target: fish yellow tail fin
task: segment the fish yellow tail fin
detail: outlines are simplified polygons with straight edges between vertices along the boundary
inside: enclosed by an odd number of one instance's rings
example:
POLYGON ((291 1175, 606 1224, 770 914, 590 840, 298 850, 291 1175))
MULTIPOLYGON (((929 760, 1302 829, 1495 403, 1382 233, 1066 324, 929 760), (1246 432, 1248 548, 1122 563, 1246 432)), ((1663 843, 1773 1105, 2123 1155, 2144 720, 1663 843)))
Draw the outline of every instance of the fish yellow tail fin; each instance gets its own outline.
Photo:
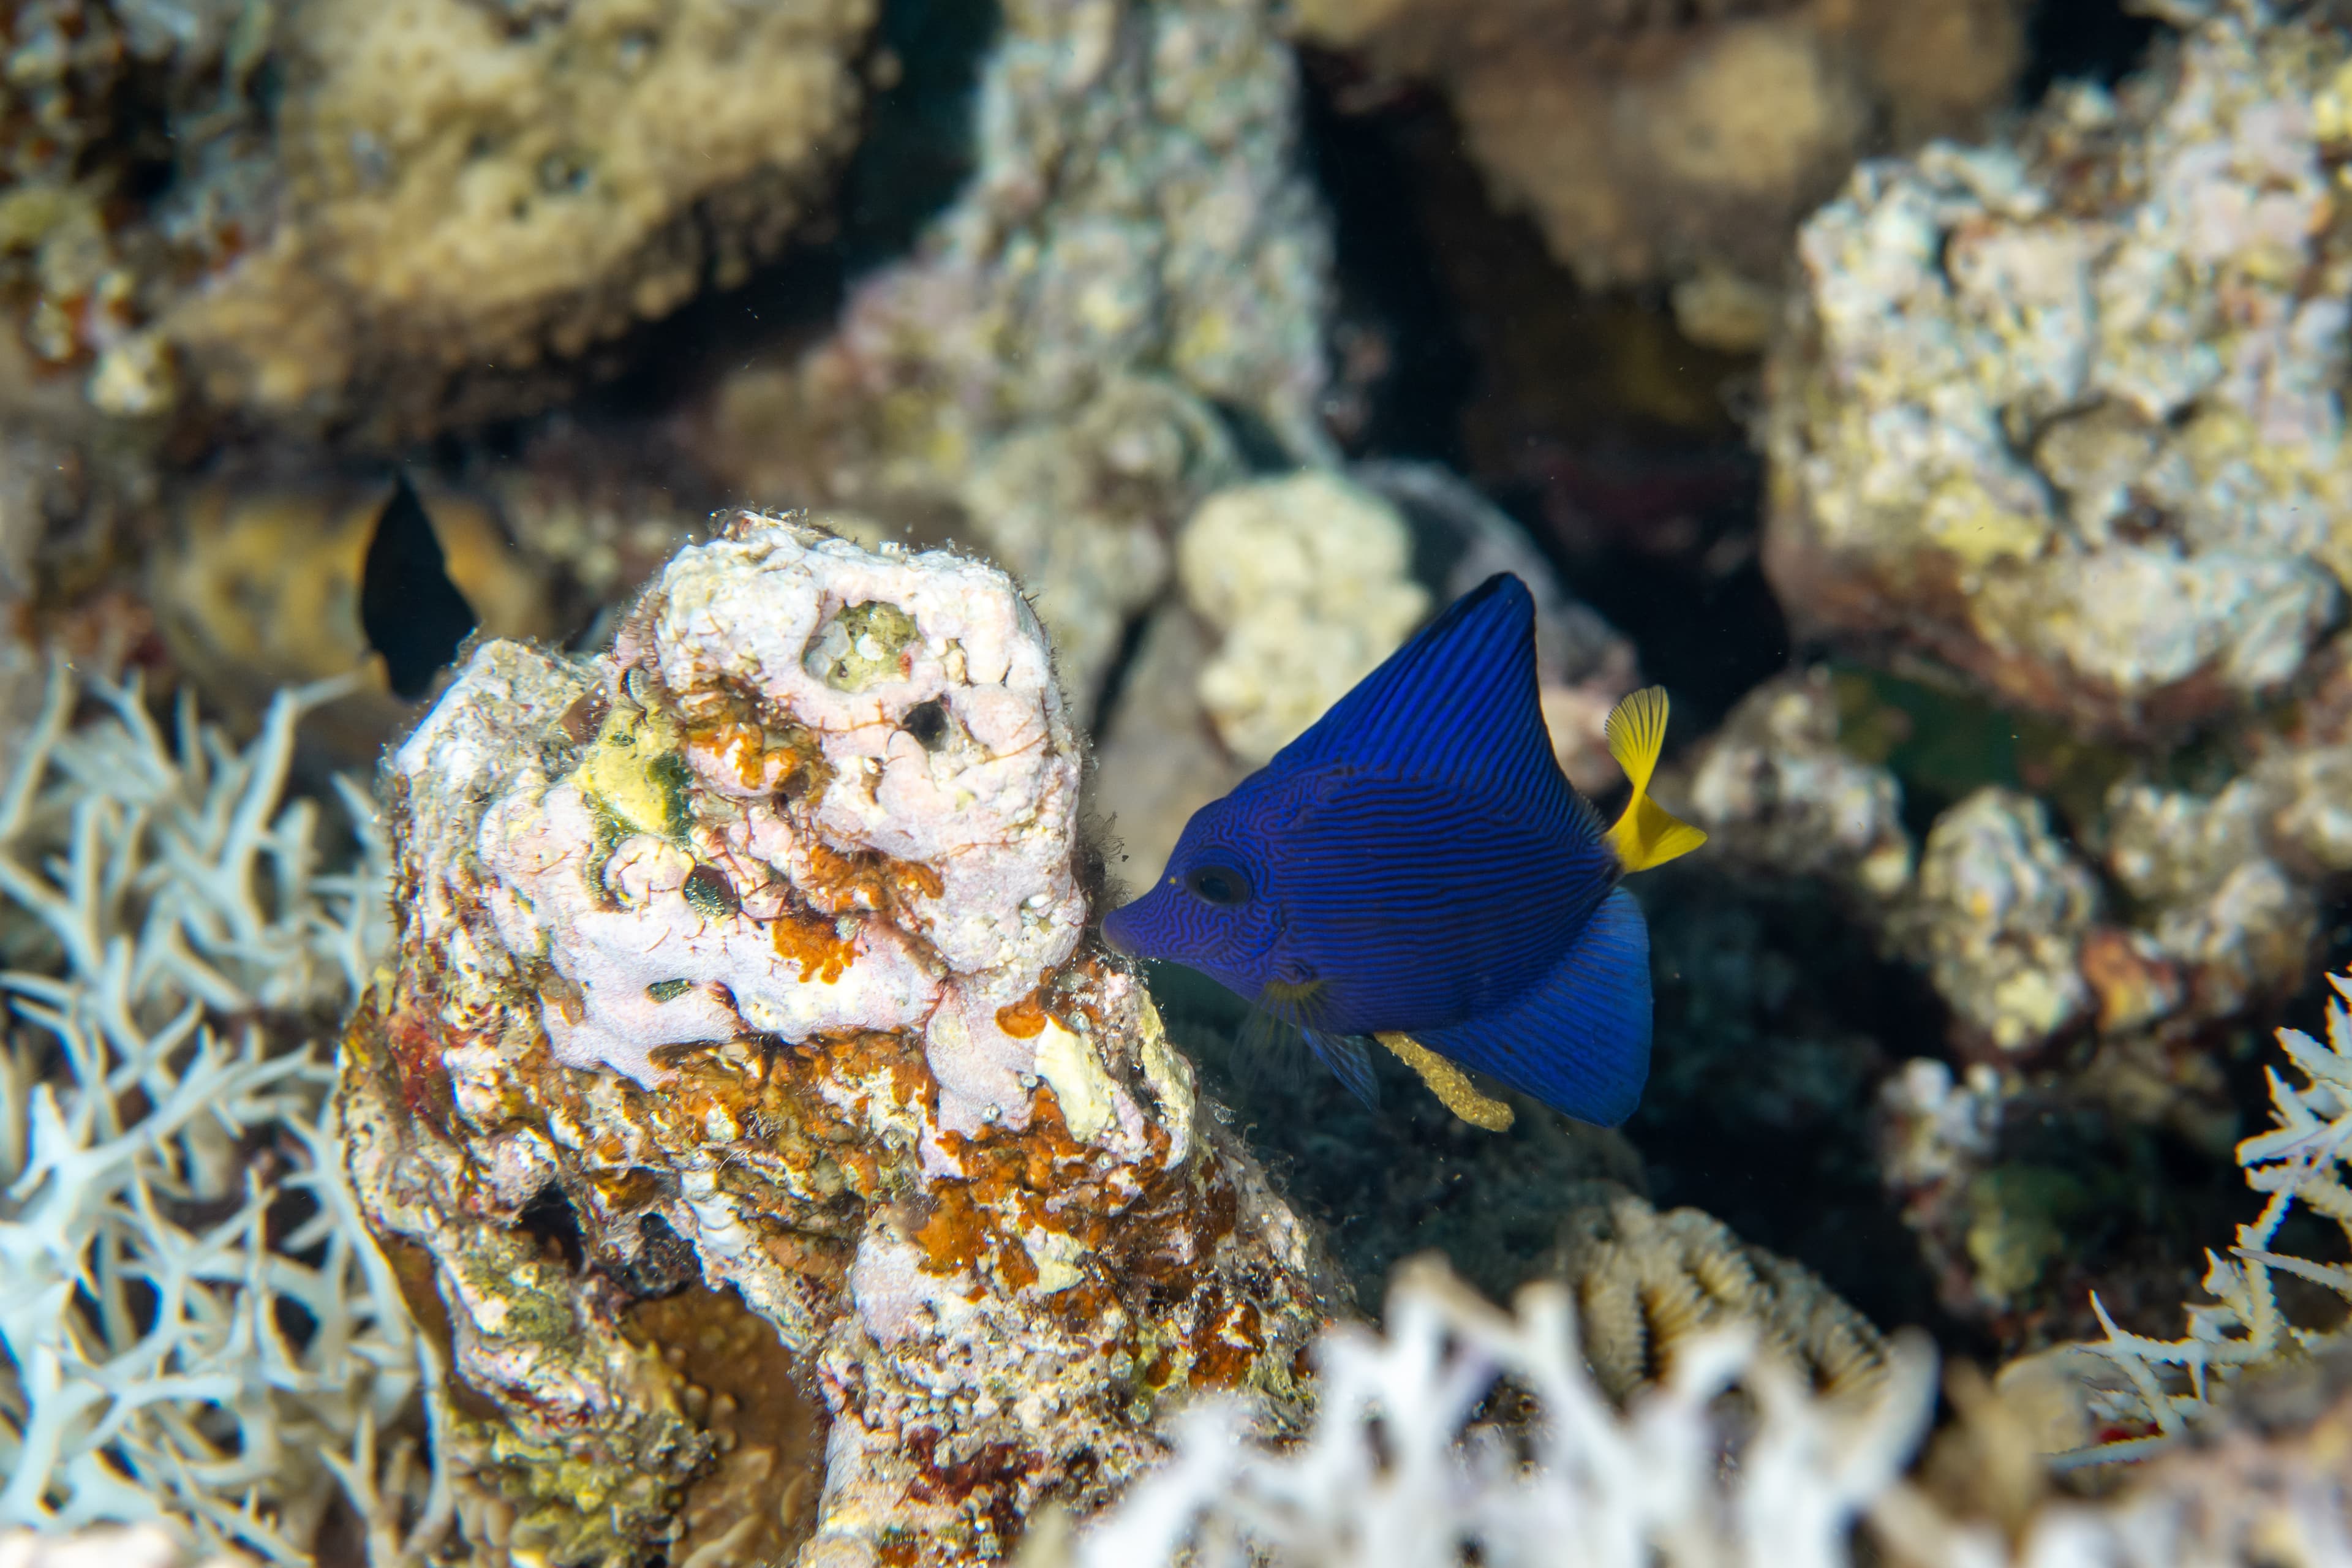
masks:
POLYGON ((1664 689, 1653 686, 1628 695, 1611 710, 1604 730, 1610 752, 1632 783, 1633 793, 1618 820, 1609 830, 1610 842, 1625 871, 1638 871, 1657 866, 1699 847, 1706 839, 1706 832, 1677 818, 1648 797, 1647 790, 1664 740, 1669 703, 1664 689))

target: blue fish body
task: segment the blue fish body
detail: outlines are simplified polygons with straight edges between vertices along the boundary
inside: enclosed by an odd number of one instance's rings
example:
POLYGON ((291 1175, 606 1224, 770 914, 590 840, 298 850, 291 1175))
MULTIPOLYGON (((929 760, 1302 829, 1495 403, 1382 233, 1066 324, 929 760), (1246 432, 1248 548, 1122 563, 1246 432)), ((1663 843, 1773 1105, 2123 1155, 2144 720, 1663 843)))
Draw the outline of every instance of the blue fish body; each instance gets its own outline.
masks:
MULTIPOLYGON (((1194 814, 1153 889, 1105 918, 1105 935, 1124 952, 1184 963, 1297 1027, 1359 1094, 1371 1082, 1357 1037, 1398 1032, 1581 1120, 1614 1126, 1633 1111, 1646 1077, 1652 1027, 1646 925, 1618 878, 1643 858, 1622 827, 1608 830, 1559 770, 1539 710, 1532 602, 1523 584, 1505 574, 1455 602, 1235 791, 1194 814)), ((1675 854, 1701 837, 1650 805, 1645 826, 1681 835, 1675 854)), ((1637 776, 1636 806, 1648 780, 1645 763, 1637 776)))

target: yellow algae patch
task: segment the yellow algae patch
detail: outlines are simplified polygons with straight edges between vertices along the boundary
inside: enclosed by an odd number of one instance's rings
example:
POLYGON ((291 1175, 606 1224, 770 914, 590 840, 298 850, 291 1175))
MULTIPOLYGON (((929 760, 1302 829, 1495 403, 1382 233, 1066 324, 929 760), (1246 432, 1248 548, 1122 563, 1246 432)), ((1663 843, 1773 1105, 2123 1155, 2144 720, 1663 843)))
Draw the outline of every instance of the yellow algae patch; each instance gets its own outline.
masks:
POLYGON ((625 831, 675 838, 685 825, 688 769, 677 751, 680 736, 673 720, 659 711, 616 704, 605 717, 575 776, 592 803, 625 831))
POLYGON ((2051 531, 2042 520, 2004 508, 1979 486, 1958 479, 1943 488, 1930 501, 1919 519, 1924 532, 1967 568, 1981 569, 2001 560, 2033 560, 2044 552, 2051 531))
POLYGON ((1035 1050, 1035 1070, 1055 1090, 1065 1122, 1076 1141, 1091 1143, 1112 1120, 1116 1086, 1097 1061, 1090 1043, 1048 1016, 1041 1028, 1035 1050))
POLYGON ((1436 1097, 1460 1120, 1491 1131, 1503 1131, 1514 1125, 1515 1114, 1507 1103, 1482 1095, 1459 1068, 1407 1035, 1395 1032, 1380 1032, 1375 1037, 1420 1076, 1436 1097))
POLYGON ((1189 1062, 1169 1046, 1157 1007, 1147 998, 1143 998, 1138 1020, 1140 1062, 1145 1079, 1159 1105, 1160 1114, 1172 1136, 1181 1142, 1190 1138, 1195 1086, 1189 1062))
POLYGON ((1020 1237, 1035 1268, 1034 1289, 1041 1294, 1057 1294, 1080 1282, 1085 1277, 1084 1262, 1089 1250, 1080 1239, 1064 1233, 1040 1227, 1025 1228, 1020 1237))

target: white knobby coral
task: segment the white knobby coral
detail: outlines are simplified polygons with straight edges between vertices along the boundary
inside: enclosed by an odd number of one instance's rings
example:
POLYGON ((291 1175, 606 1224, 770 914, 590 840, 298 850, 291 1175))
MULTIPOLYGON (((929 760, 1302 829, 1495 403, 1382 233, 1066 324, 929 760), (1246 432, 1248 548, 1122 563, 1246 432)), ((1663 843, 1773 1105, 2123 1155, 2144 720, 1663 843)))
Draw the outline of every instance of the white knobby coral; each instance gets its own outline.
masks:
POLYGON ((321 870, 314 803, 283 799, 298 717, 336 689, 280 694, 254 742, 241 752, 183 706, 172 738, 156 730, 137 687, 92 686, 100 716, 75 727, 78 685, 60 670, 0 790, 0 988, 11 1004, 0 1048, 0 1523, 58 1531, 101 1521, 162 1522, 206 1551, 233 1546, 277 1562, 308 1562, 315 1529, 341 1482, 363 1518, 379 1562, 428 1548, 449 1510, 446 1491, 416 1468, 407 1437, 379 1465, 375 1441, 437 1384, 432 1352, 412 1327, 391 1270, 366 1235, 343 1173, 339 1128, 320 1109, 331 1072, 301 1037, 331 1022, 364 984, 385 937, 382 855, 364 799, 346 791, 362 854, 350 871, 321 870))

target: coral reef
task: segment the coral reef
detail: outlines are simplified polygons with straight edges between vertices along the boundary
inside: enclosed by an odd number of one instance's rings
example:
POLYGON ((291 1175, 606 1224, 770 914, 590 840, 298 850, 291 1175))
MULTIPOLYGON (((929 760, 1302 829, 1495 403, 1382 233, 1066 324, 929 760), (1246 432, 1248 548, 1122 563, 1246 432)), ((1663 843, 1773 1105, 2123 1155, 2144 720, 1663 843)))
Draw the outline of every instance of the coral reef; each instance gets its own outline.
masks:
POLYGON ((1320 423, 1329 245, 1317 200, 1297 165, 1295 66, 1262 7, 1223 0, 1018 0, 1007 5, 976 90, 974 176, 903 259, 858 282, 832 336, 810 353, 761 359, 725 378, 696 424, 690 445, 740 500, 856 510, 925 542, 953 535, 986 548, 1035 592, 1080 719, 1086 719, 1129 620, 1165 585, 1170 538, 1207 491, 1243 477, 1225 422, 1296 460, 1328 453, 1320 423))
POLYGON ((1411 534, 1402 516, 1376 494, 1327 473, 1310 471, 1221 490, 1208 499, 1187 522, 1177 542, 1178 577, 1188 603, 1219 637, 1218 647, 1199 672, 1200 703, 1229 753, 1248 768, 1264 764, 1397 647, 1430 610, 1430 595, 1411 575, 1411 534))
POLYGON ((2088 1404, 2094 1427, 2122 1440, 2099 1450, 2109 1457, 2168 1445, 2194 1427, 2219 1420, 2225 1404, 2220 1394, 2252 1370, 2274 1367, 2315 1355, 2342 1336, 2342 1321, 2298 1327, 2281 1308, 2276 1275, 2305 1280, 2352 1301, 2352 1269, 2279 1249, 2290 1217, 2305 1213, 2352 1237, 2352 1197, 2341 1168, 2352 1107, 2352 975, 2336 975, 2325 1042, 2292 1027, 2277 1036, 2300 1085, 2274 1069, 2268 1076, 2274 1127, 2240 1142, 2235 1153, 2248 1188, 2265 1196, 2258 1216, 2238 1227, 2227 1258, 2210 1252, 2203 1287, 2214 1302, 2188 1308, 2188 1334, 2171 1342, 2126 1332, 2094 1300, 2107 1338, 2090 1346, 2121 1368, 2129 1381, 2119 1387, 2082 1378, 2077 1395, 2088 1404))
POLYGON ((583 354, 637 322, 665 315, 708 284, 737 281, 807 220, 855 126, 862 93, 853 68, 872 17, 866 0, 817 0, 748 10, 717 0, 670 6, 555 4, 507 12, 450 0, 381 5, 327 2, 292 7, 188 6, 74 4, 19 40, 10 66, 41 85, 35 117, 70 126, 82 143, 23 172, 9 199, 5 238, 35 355, 58 369, 86 368, 87 398, 110 415, 154 415, 182 396, 299 426, 355 424, 384 441, 530 405, 578 376, 583 354), (173 177, 152 203, 122 199, 153 150, 142 125, 110 123, 110 104, 140 100, 116 79, 160 78, 161 139, 173 177))
MULTIPOLYGON (((156 731, 136 689, 94 688, 98 717, 70 725, 80 689, 58 671, 0 787, 0 990, 9 1000, 0 1074, 0 1523, 54 1531, 100 1521, 151 1521, 210 1552, 233 1547, 275 1563, 309 1563, 329 1513, 340 1510, 385 1563, 417 1562, 446 1528, 451 1500, 436 1467, 416 1463, 425 1423, 439 1415, 437 1355, 412 1326, 393 1272, 368 1237, 343 1175, 341 1125, 322 1102, 332 1072, 310 1046, 368 978, 385 940, 381 856, 363 803, 350 797, 363 858, 346 872, 322 869, 316 805, 282 800, 298 715, 329 690, 281 695, 243 753, 184 711, 173 740, 156 731)), ((37 1550, 36 1561, 73 1561, 63 1546, 37 1550)))
POLYGON ((1966 130, 2003 102, 2021 60, 2021 6, 2009 0, 1921 6, 1898 0, 1720 0, 1698 5, 1515 0, 1303 0, 1295 25, 1304 41, 1361 54, 1376 74, 1442 82, 1496 204, 1531 214, 1555 256, 1589 288, 1666 279, 1683 329, 1701 342, 1754 351, 1769 334, 1789 237, 1800 219, 1834 188, 1875 134, 1905 142, 1966 130))
POLYGON ((1869 1390, 1813 1396, 1738 1326, 1696 1335, 1674 1374, 1622 1414, 1604 1397, 1575 1354, 1576 1318, 1562 1287, 1531 1286, 1507 1314, 1426 1263, 1399 1276, 1381 1336, 1354 1326, 1330 1330, 1316 1348, 1322 1399, 1306 1439, 1284 1450, 1252 1442, 1246 1416, 1229 1404, 1203 1404, 1186 1419, 1176 1455, 1104 1516, 1076 1530, 1058 1518, 1040 1525, 1024 1560, 1041 1568, 1272 1564, 1284 1568, 1419 1568, 1475 1553, 1480 1561, 1793 1564, 1822 1568, 1885 1561, 1917 1568, 2087 1568, 2121 1562, 2158 1568, 2282 1563, 2333 1568, 2352 1558, 2344 1487, 2352 1402, 2333 1401, 2306 1423, 2224 1432, 2202 1452, 2169 1455, 2097 1503, 2054 1494, 2018 1436, 2017 1418, 1966 1375, 1954 1378, 1965 1425, 1941 1437, 1920 1480, 1903 1479, 1933 1404, 1934 1354, 1915 1336, 1892 1342, 1885 1376, 1869 1390), (1727 1388, 1750 1395, 1752 1415, 1735 1417, 1727 1388))
POLYGON ((1741 1241, 1720 1222, 1693 1208, 1660 1214, 1637 1195, 1609 1184, 1596 1182, 1577 1194, 1559 1247, 1542 1272, 1565 1283, 1574 1301, 1584 1361, 1602 1391, 1621 1405, 1637 1390, 1672 1381, 1680 1358, 1727 1323, 1747 1323, 1770 1354, 1827 1393, 1849 1393, 1872 1387, 1887 1368, 1887 1345, 1876 1329, 1803 1268, 1741 1241))
POLYGON ((1185 1389, 1245 1390, 1281 1421, 1294 1409, 1321 1274, 1304 1231, 1203 1109, 1139 983, 1081 941, 1086 910, 1073 833, 1079 763, 1039 627, 1002 573, 942 552, 869 552, 802 522, 740 514, 710 542, 683 549, 623 622, 613 652, 575 663, 499 641, 481 646, 387 771, 401 918, 395 975, 363 1005, 347 1035, 341 1090, 355 1182, 372 1220, 450 1324, 453 1368, 473 1402, 451 1421, 450 1457, 494 1541, 569 1560, 618 1561, 658 1544, 677 1557, 768 1527, 784 1493, 814 1501, 812 1552, 926 1563, 1000 1552, 1046 1498, 1089 1509, 1162 1447, 1161 1415, 1185 1389), (742 1384, 760 1357, 715 1355, 692 1398, 645 1314, 682 1286, 724 1309, 765 1360, 813 1379, 823 1405, 823 1455, 714 1434, 717 1412, 775 1405, 778 1387, 742 1384))
POLYGON ((1901 817, 1900 786, 1885 769, 1865 763, 1840 746, 1841 718, 1828 670, 1816 667, 1762 687, 1747 696, 1707 739, 1683 790, 1693 820, 1706 826, 1716 858, 1771 875, 1821 878, 1875 903, 1891 899, 1909 884, 1915 867, 1914 849, 1901 817))
POLYGON ((1804 227, 1802 306, 1773 353, 1763 432, 1771 464, 1767 563, 1783 604, 1813 628, 1911 649, 1965 672, 2013 707, 2058 715, 2091 732, 2146 738, 2275 693, 2302 668, 2341 608, 2347 461, 2339 395, 2347 321, 2341 300, 2351 256, 2329 175, 2352 126, 2337 108, 2347 41, 2323 17, 2231 4, 2197 19, 2159 61, 2111 95, 2091 83, 2063 86, 2015 142, 1970 150, 1940 143, 1908 161, 1871 163, 1804 227))
POLYGON ((99 1526, 70 1533, 15 1531, 0 1533, 0 1568, 238 1568, 236 1558, 210 1557, 199 1563, 184 1552, 169 1532, 153 1526, 99 1526))
POLYGON ((1452 1561, 1466 1550, 1489 1562, 1843 1563, 1853 1521, 1893 1489, 1932 1406, 1933 1353, 1916 1339, 1895 1342, 1884 1379, 1868 1393, 1817 1400, 1738 1328, 1696 1336, 1669 1377, 1627 1414, 1614 1409, 1581 1363, 1575 1316, 1562 1286, 1532 1286, 1519 1295, 1515 1315, 1493 1308, 1433 1265, 1403 1272, 1390 1298, 1385 1338, 1352 1326, 1329 1331, 1317 1347, 1319 1400, 1314 1424, 1295 1451, 1281 1455, 1246 1443, 1244 1418, 1229 1404, 1203 1403, 1187 1417, 1177 1455, 1108 1515, 1043 1557, 1047 1563, 1110 1564, 1416 1564, 1452 1561), (1754 1429, 1735 1437, 1710 1402, 1735 1382, 1756 1400, 1754 1429), (1501 1384, 1522 1414, 1498 1420, 1488 1406, 1501 1384))
POLYGON ((1980 1032, 1997 1052, 2039 1047, 2088 1016, 2094 998, 2079 967, 2078 948, 2100 910, 2098 883, 2052 834, 2045 809, 2038 800, 1990 787, 1972 795, 1938 817, 1922 847, 1912 907, 1905 912, 1911 941, 1962 1027, 1980 1032))

